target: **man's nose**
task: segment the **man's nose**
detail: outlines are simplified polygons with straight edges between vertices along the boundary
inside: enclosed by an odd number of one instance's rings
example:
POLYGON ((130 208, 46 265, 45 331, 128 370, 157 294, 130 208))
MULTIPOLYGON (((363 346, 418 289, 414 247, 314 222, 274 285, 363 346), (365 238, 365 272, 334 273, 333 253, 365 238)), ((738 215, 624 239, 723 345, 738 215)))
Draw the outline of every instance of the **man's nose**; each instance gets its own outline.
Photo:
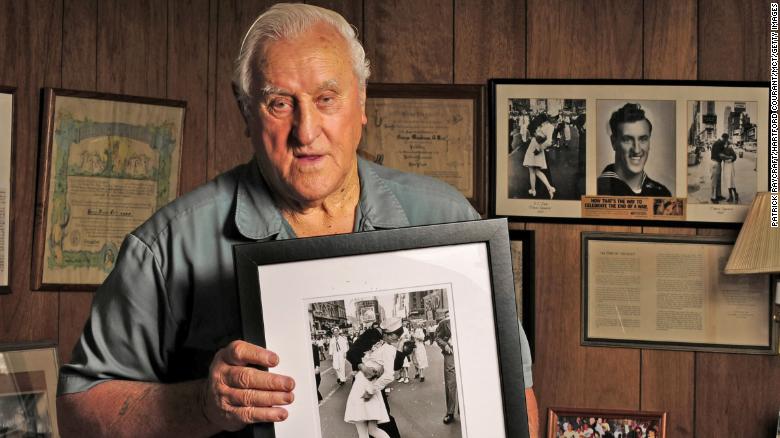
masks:
POLYGON ((302 147, 311 144, 322 133, 321 120, 321 116, 315 105, 310 102, 301 102, 296 109, 293 124, 293 135, 302 147))

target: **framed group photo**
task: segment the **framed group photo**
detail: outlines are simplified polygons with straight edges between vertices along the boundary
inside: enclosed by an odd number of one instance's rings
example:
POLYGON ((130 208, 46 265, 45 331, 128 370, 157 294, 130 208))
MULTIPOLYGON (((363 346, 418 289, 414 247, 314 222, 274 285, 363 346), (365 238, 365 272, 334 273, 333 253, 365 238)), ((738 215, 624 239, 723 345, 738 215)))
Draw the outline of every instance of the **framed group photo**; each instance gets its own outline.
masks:
POLYGON ((729 275, 723 271, 734 244, 734 239, 716 237, 659 235, 621 233, 582 232, 582 345, 617 346, 697 351, 777 354, 777 329, 773 319, 773 296, 770 276, 765 274, 729 275))
POLYGON ((44 107, 39 164, 38 203, 41 207, 37 212, 32 276, 34 290, 93 290, 101 284, 113 267, 121 244, 125 236, 178 195, 185 102, 177 101, 46 88, 44 92, 44 107))
POLYGON ((483 133, 484 119, 483 114, 485 85, 446 84, 369 84, 367 88, 367 96, 365 108, 367 119, 358 152, 364 157, 397 170, 419 174, 442 180, 460 191, 472 204, 479 213, 484 215, 487 209, 486 162, 485 142, 483 133))
POLYGON ((546 438, 577 438, 583 436, 634 438, 666 438, 666 412, 574 408, 552 407, 548 409, 548 424, 546 438))
POLYGON ((754 195, 768 188, 768 84, 758 82, 517 80, 492 79, 490 83, 491 169, 491 213, 497 216, 568 222, 586 220, 662 221, 679 224, 737 224, 743 221, 754 195))
POLYGON ((48 344, 0 344, 0 435, 4 437, 40 437, 55 438, 59 437, 56 412, 56 392, 58 376, 58 364, 56 347, 48 344))
POLYGON ((0 294, 10 292, 10 248, 12 221, 11 201, 13 180, 14 150, 14 133, 15 105, 14 98, 15 88, 0 86, 0 294))
POLYGON ((235 247, 244 340, 269 348, 285 359, 273 371, 293 377, 298 383, 295 401, 288 407, 289 417, 285 422, 253 426, 255 436, 336 438, 358 434, 356 428, 370 419, 395 425, 402 435, 448 437, 528 437, 519 331, 506 219, 498 219, 241 245, 235 247))

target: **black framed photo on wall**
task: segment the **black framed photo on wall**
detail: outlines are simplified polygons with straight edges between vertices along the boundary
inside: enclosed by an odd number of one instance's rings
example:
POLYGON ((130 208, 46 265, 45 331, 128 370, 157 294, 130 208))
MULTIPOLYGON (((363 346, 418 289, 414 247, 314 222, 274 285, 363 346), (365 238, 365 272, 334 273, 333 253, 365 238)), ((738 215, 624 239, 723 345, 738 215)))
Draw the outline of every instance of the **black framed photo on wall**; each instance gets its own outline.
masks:
POLYGON ((380 84, 368 83, 365 109, 367 118, 358 152, 364 157, 394 169, 423 175, 439 179, 453 186, 463 194, 480 214, 486 214, 487 199, 485 142, 483 133, 484 119, 483 115, 485 86, 480 84, 380 84))
POLYGON ((582 345, 615 346, 679 350, 761 354, 776 355, 778 338, 777 325, 773 320, 774 306, 770 275, 750 274, 728 275, 723 271, 734 244, 734 239, 722 237, 659 235, 626 233, 582 232, 582 345))
POLYGON ((497 216, 568 222, 595 221, 642 221, 671 224, 734 225, 742 222, 756 193, 768 189, 768 84, 756 82, 519 80, 491 79, 489 85, 489 99, 491 143, 491 213, 497 216))
POLYGON ((14 152, 15 88, 0 86, 0 294, 10 292, 10 245, 12 233, 12 213, 11 209, 14 160, 14 152))
POLYGON ((417 434, 430 436, 443 427, 447 437, 528 437, 520 341, 506 219, 495 219, 330 236, 238 245, 234 247, 244 340, 269 348, 285 359, 273 371, 293 377, 298 384, 294 402, 287 407, 290 416, 282 423, 254 425, 254 436, 337 438, 356 434, 356 423, 364 416, 355 412, 364 408, 380 421, 389 417, 380 392, 392 385, 394 368, 404 362, 398 360, 394 334, 408 329, 416 341, 402 343, 404 355, 419 365, 423 360, 415 355, 425 352, 425 378, 393 385, 389 409, 399 425, 418 424, 417 434), (332 359, 322 365, 315 345, 318 336, 329 336, 332 359), (421 329, 432 323, 435 327, 433 339, 426 342, 421 329), (367 345, 365 350, 354 352, 342 335, 354 337, 353 346, 367 345), (336 372, 317 377, 317 365, 332 367, 336 372), (457 412, 442 419, 449 403, 457 405, 457 412), (361 368, 353 382, 349 370, 361 368), (366 379, 370 379, 375 392, 367 391, 366 379), (366 344, 362 337, 377 337, 366 344), (405 399, 402 410, 397 403, 405 399))

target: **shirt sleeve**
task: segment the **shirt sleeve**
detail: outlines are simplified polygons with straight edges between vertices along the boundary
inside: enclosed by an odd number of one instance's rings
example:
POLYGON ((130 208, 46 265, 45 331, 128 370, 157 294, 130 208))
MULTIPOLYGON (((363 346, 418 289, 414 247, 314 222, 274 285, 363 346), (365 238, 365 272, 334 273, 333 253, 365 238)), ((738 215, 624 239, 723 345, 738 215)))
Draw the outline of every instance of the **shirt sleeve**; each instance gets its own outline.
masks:
POLYGON ((525 332, 519 320, 518 325, 520 334, 521 346, 521 353, 523 369, 523 376, 525 388, 530 388, 533 386, 532 363, 532 358, 529 343, 525 332))
POLYGON ((116 379, 159 382, 164 381, 166 357, 168 348, 164 339, 171 339, 172 326, 165 282, 153 253, 148 246, 132 235, 128 235, 122 245, 115 267, 95 293, 90 314, 82 334, 73 351, 71 362, 61 367, 58 388, 59 395, 84 391, 101 382, 116 379))

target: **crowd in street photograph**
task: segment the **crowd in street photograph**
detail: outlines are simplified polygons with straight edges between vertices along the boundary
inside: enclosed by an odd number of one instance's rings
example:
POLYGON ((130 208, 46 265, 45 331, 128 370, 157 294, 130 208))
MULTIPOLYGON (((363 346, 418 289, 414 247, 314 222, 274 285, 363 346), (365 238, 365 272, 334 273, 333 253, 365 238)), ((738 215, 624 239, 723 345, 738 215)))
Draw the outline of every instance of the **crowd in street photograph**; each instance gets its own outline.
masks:
MULTIPOLYGON (((319 404, 322 437, 396 438, 405 437, 461 437, 453 340, 448 310, 430 311, 425 315, 398 317, 382 315, 386 312, 373 308, 364 307, 354 311, 359 317, 351 319, 354 324, 347 324, 347 319, 333 320, 334 324, 322 323, 312 324, 311 344, 319 404)), ((317 304, 337 315, 344 307, 343 300, 317 304)))

